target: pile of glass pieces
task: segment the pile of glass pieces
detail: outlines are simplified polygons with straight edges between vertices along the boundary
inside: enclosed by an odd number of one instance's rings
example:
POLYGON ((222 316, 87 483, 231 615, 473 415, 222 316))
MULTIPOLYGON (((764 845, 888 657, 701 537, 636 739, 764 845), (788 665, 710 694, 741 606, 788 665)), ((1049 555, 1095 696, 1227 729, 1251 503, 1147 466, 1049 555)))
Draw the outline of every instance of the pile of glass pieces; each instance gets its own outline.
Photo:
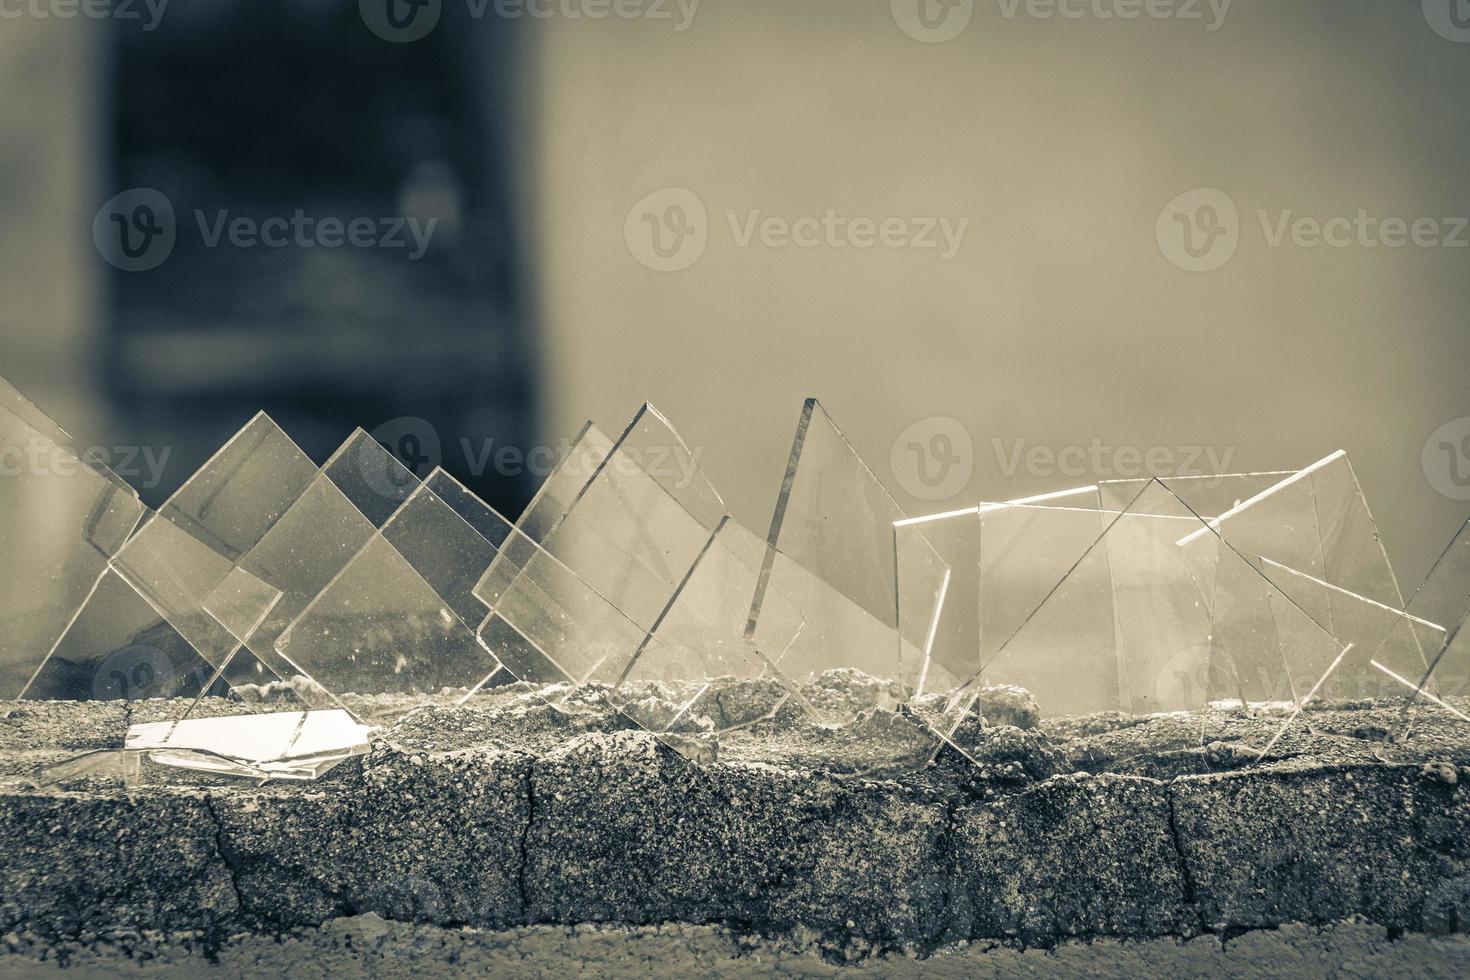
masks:
POLYGON ((645 405, 615 438, 589 422, 517 521, 509 522, 442 469, 416 476, 360 429, 319 467, 265 414, 254 418, 155 512, 9 385, 0 388, 0 449, 28 463, 0 482, 0 529, 9 555, 0 603, 0 701, 167 698, 166 716, 133 729, 120 765, 130 773, 140 753, 155 762, 259 779, 311 779, 366 748, 369 731, 427 705, 480 705, 515 700, 650 731, 682 755, 702 761, 746 732, 776 726, 884 743, 851 772, 922 767, 948 747, 968 759, 988 690, 1024 687, 1044 716, 1270 708, 1283 713, 1278 738, 1312 701, 1392 697, 1466 719, 1460 693, 1470 656, 1461 627, 1470 608, 1470 533, 1462 531, 1422 586, 1404 600, 1351 466, 1340 452, 1302 471, 1108 483, 910 519, 815 399, 804 403, 768 534, 758 535, 733 517, 692 451, 662 414, 645 405))
POLYGON ((1402 702, 1407 727, 1412 708, 1425 707, 1467 722, 1470 639, 1462 632, 1470 606, 1470 524, 1462 527, 1422 584, 1405 600, 1350 462, 1340 451, 1300 471, 1108 482, 895 523, 897 538, 920 536, 937 547, 951 571, 950 600, 958 590, 967 600, 945 602, 923 650, 930 667, 917 692, 949 736, 975 706, 978 683, 1022 686, 1036 698, 1043 718, 1113 712, 1137 715, 1222 708, 1278 710, 1284 721, 1255 751, 1263 757, 1314 702, 1402 702))

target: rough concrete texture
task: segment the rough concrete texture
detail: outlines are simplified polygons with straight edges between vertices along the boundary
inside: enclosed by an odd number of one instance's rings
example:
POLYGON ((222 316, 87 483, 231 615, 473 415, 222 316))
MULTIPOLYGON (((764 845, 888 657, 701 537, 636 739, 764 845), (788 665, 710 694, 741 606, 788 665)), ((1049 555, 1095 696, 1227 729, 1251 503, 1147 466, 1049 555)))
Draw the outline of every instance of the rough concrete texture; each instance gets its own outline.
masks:
POLYGON ((1187 979, 1307 977, 1461 980, 1470 968, 1470 938, 1409 935, 1391 938, 1385 929, 1358 920, 1322 929, 1298 925, 1251 933, 1225 942, 1214 936, 1144 940, 1099 939, 1031 949, 985 943, 960 943, 922 959, 899 953, 877 954, 849 964, 841 953, 801 935, 770 940, 707 925, 531 927, 495 932, 395 923, 367 913, 280 935, 239 934, 212 945, 193 937, 120 934, 44 948, 17 946, 8 956, 0 945, 0 978, 54 977, 65 980, 167 976, 173 978, 269 977, 316 978, 415 976, 428 978, 478 976, 502 978, 579 976, 649 978, 873 977, 922 980, 1006 978, 1107 978, 1166 977, 1187 979))
MULTIPOLYGON (((1224 712, 1143 719, 1097 718, 965 732, 969 760, 949 750, 928 770, 891 780, 842 777, 820 769, 756 761, 758 732, 714 765, 691 762, 645 733, 586 724, 563 739, 517 741, 483 712, 424 709, 381 733, 371 752, 314 783, 260 786, 158 772, 141 788, 86 780, 49 793, 26 788, 23 776, 69 753, 26 749, 42 734, 66 731, 70 749, 119 744, 130 712, 103 713, 98 705, 31 705, 0 724, 0 933, 29 962, 149 930, 193 935, 196 949, 271 962, 285 948, 334 948, 338 920, 376 922, 415 951, 424 944, 456 957, 514 957, 513 942, 486 932, 461 940, 396 924, 500 930, 547 924, 718 925, 736 937, 805 937, 801 961, 877 959, 896 971, 910 954, 937 968, 964 943, 1045 949, 1084 940, 1041 959, 1004 951, 970 965, 981 973, 997 964, 1064 964, 1072 949, 1106 950, 1102 961, 1146 969, 1150 950, 1170 950, 1170 970, 1219 971, 1254 931, 1296 922, 1321 926, 1359 916, 1380 932, 1347 940, 1345 967, 1399 957, 1434 976, 1429 941, 1465 974, 1464 946, 1444 937, 1470 926, 1470 729, 1425 716, 1408 739, 1392 738, 1398 710, 1369 704, 1318 711, 1261 766, 1243 746, 1261 744, 1281 719, 1224 712), (1429 934, 1385 946, 1382 931, 1429 934)), ((672 958, 718 975, 726 943, 741 967, 758 966, 726 932, 639 933, 649 951, 671 943, 672 958)), ((1274 933, 1282 956, 1324 957, 1314 933, 1274 933)), ((597 940, 537 931, 554 959, 597 940)))

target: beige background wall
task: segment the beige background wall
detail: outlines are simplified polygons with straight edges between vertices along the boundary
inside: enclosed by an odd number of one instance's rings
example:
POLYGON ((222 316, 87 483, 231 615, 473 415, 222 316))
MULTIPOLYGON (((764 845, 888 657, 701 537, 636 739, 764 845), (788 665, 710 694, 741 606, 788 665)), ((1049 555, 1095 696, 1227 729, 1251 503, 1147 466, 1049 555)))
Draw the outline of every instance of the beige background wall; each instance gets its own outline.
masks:
POLYGON ((817 394, 877 470, 889 476, 890 449, 903 429, 932 416, 955 418, 973 441, 973 475, 952 477, 941 500, 903 471, 890 481, 916 514, 1084 482, 1034 465, 1006 476, 999 456, 1026 447, 1209 447, 1235 469, 1297 467, 1340 447, 1351 452, 1406 584, 1415 583, 1470 505, 1437 492, 1420 460, 1427 436, 1447 421, 1470 415, 1470 248, 1270 247, 1256 214, 1434 217, 1470 214, 1465 162, 1470 145, 1470 46, 1437 36, 1415 0, 1233 4, 1215 32, 1200 21, 1006 18, 999 0, 977 3, 965 31, 946 43, 919 43, 900 30, 885 0, 705 0, 682 33, 669 20, 553 18, 535 25, 537 134, 527 148, 546 348, 547 439, 572 432, 586 416, 617 426, 647 397, 679 423, 740 517, 764 532, 803 395, 817 394), (961 250, 948 262, 932 250, 739 247, 723 212, 821 216, 829 207, 847 216, 969 219, 961 250), (1225 189, 1241 213, 1236 254, 1217 271, 1186 273, 1166 260, 1155 237, 1156 218, 1174 196, 1197 186, 1225 189), (706 251, 686 270, 659 273, 639 264, 624 239, 625 218, 644 195, 672 185, 694 191, 709 214, 706 251))

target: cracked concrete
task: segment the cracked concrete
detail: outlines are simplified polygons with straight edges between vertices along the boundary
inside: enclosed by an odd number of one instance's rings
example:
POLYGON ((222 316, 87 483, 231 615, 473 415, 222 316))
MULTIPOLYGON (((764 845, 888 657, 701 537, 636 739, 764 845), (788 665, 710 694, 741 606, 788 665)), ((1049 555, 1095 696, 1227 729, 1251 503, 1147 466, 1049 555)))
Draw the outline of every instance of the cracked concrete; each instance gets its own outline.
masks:
MULTIPOLYGON (((530 750, 467 734, 478 722, 443 712, 429 729, 407 725, 384 732, 370 753, 313 784, 120 787, 86 782, 59 794, 24 790, 11 775, 0 780, 0 932, 73 940, 115 929, 276 933, 363 914, 442 927, 519 928, 541 923, 720 923, 742 934, 808 934, 843 949, 931 951, 985 940, 1045 948, 1070 940, 1227 937, 1295 922, 1325 924, 1359 916, 1391 931, 1448 933, 1470 925, 1470 732, 1420 727, 1421 740, 1367 749, 1342 731, 1365 731, 1364 716, 1320 715, 1315 734, 1296 735, 1268 765, 1241 769, 1229 718, 1200 746, 1198 719, 993 730, 975 736, 977 767, 948 754, 926 772, 891 780, 842 778, 820 770, 742 761, 695 765, 641 732, 588 731, 530 750)), ((0 729, 0 759, 13 774, 55 757, 20 754, 24 732, 0 729)), ((121 734, 81 712, 74 730, 93 732, 93 745, 121 734)), ((52 731, 60 724, 50 709, 6 724, 52 731)))

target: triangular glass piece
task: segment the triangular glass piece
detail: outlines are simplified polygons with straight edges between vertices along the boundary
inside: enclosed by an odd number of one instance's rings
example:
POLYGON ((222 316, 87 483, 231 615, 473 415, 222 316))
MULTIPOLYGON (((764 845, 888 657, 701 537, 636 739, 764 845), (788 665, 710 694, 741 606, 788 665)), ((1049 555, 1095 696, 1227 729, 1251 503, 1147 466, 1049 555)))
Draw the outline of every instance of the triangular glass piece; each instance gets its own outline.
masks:
MULTIPOLYGON (((1444 640, 1437 649, 1426 650, 1427 664, 1415 688, 1415 703, 1429 703, 1447 711, 1461 721, 1470 722, 1470 562, 1470 521, 1459 530, 1407 604, 1406 618, 1425 619, 1450 626, 1444 640)), ((1383 671, 1394 654, 1394 634, 1390 633, 1374 650, 1374 666, 1383 671)), ((1404 630, 1403 624, 1395 624, 1400 636, 1404 630)))
MULTIPOLYGON (((0 477, 0 580, 0 701, 17 699, 99 583, 109 564, 147 511, 131 488, 81 463, 74 454, 9 409, 0 406, 0 456, 24 461, 0 477)), ((90 691, 91 678, 81 685, 70 681, 60 686, 70 690, 90 691)))
POLYGON ((1262 569, 1273 583, 1291 583, 1284 591, 1295 596, 1307 595, 1321 598, 1312 604, 1331 607, 1333 635, 1342 645, 1352 645, 1352 652, 1317 684, 1316 700, 1337 700, 1412 696, 1428 670, 1430 658, 1446 644, 1449 630, 1443 626, 1345 590, 1266 559, 1262 569))
MULTIPOLYGON (((1177 652, 1192 650, 1208 639, 1209 629, 1190 569, 1173 545, 1183 516, 1149 506, 1158 502, 1147 493, 1121 512, 1102 511, 1095 506, 1019 505, 982 508, 982 615, 985 620, 982 678, 991 684, 1013 684, 1033 693, 1045 718, 1110 711, 1133 712, 1135 699, 1150 709, 1160 700, 1141 679, 1149 667, 1177 652), (1142 599, 1154 616, 1132 616, 1135 598, 1142 599)), ((1171 707, 1195 707, 1204 703, 1203 692, 1182 692, 1183 703, 1171 707)))
POLYGON ((158 509, 161 515, 232 561, 237 561, 253 550, 320 473, 317 466, 267 414, 259 413, 204 464, 158 509))
MULTIPOLYGON (((1298 470, 1273 471, 1157 477, 1193 511, 1206 519, 1214 518, 1233 510, 1296 475, 1298 470)), ((1097 488, 1099 502, 1104 509, 1122 510, 1155 478, 1149 477, 1098 481, 1097 488)))
POLYGON ((922 652, 946 591, 948 568, 921 532, 896 535, 893 525, 908 517, 815 399, 804 404, 769 533, 761 574, 750 608, 746 632, 753 636, 759 628, 768 596, 781 593, 800 610, 807 623, 799 648, 782 661, 783 670, 792 678, 856 669, 890 688, 892 702, 904 699, 913 689, 926 662, 922 652), (846 645, 848 640, 874 641, 885 628, 889 634, 888 648, 846 645), (854 616, 852 606, 867 616, 854 616))
POLYGON ((437 470, 400 507, 276 640, 276 650, 300 676, 308 678, 365 723, 383 723, 431 700, 460 701, 481 685, 500 666, 476 640, 474 627, 483 619, 485 608, 470 591, 496 554, 496 547, 430 488, 438 484, 466 501, 469 492, 437 470))
MULTIPOLYGON (((1385 667, 1421 675, 1430 655, 1419 646, 1421 629, 1408 619, 1396 627, 1378 614, 1405 609, 1405 602, 1364 495, 1346 453, 1339 451, 1214 515, 1208 515, 1210 527, 1257 568, 1342 646, 1353 645, 1353 654, 1340 660, 1331 656, 1322 666, 1334 676, 1294 677, 1297 696, 1316 687, 1318 698, 1351 691, 1402 694, 1405 686, 1393 681, 1385 687, 1386 674, 1374 664, 1372 652, 1392 634, 1395 643, 1385 653, 1385 667), (1414 651, 1399 646, 1406 641, 1414 651)), ((1202 533, 1197 532, 1181 542, 1189 550, 1202 533)), ((1440 621, 1420 615, 1420 619, 1437 625, 1440 621)), ((1174 490, 1179 481, 1164 480, 1174 490)))
POLYGON ((269 613, 279 594, 170 522, 154 514, 121 549, 49 655, 24 695, 29 698, 91 698, 194 697, 223 692, 218 680, 242 644, 242 639, 269 613), (204 600, 218 590, 230 596, 214 614, 204 608, 204 600))
POLYGON ((584 425, 568 451, 556 464, 533 496, 516 525, 521 534, 533 541, 543 542, 571 509, 588 484, 600 470, 614 446, 614 440, 589 420, 584 425))
MULTIPOLYGON (((1401 610, 1405 603, 1365 498, 1347 455, 1339 451, 1257 493, 1222 513, 1209 516, 1211 527, 1237 551, 1260 567, 1265 559, 1349 593, 1401 610)), ((1277 583, 1286 591, 1301 585, 1300 595, 1287 592, 1329 632, 1333 632, 1332 594, 1314 590, 1300 580, 1277 583)), ((1174 490, 1175 482, 1166 479, 1164 483, 1174 490)))
POLYGON ((783 595, 771 594, 767 611, 754 638, 745 636, 747 597, 752 594, 759 573, 763 544, 758 536, 729 517, 723 518, 651 631, 664 650, 660 657, 641 656, 628 673, 628 685, 660 683, 661 687, 648 691, 674 704, 680 712, 709 718, 714 732, 744 726, 772 715, 790 696, 812 719, 827 720, 784 672, 799 658, 805 622, 800 610, 783 595))
MULTIPOLYGON (((138 700, 152 698, 193 698, 209 690, 217 667, 206 661, 178 629, 114 568, 108 568, 24 690, 26 700, 138 700)), ((211 689, 216 694, 224 694, 223 686, 211 689)))

